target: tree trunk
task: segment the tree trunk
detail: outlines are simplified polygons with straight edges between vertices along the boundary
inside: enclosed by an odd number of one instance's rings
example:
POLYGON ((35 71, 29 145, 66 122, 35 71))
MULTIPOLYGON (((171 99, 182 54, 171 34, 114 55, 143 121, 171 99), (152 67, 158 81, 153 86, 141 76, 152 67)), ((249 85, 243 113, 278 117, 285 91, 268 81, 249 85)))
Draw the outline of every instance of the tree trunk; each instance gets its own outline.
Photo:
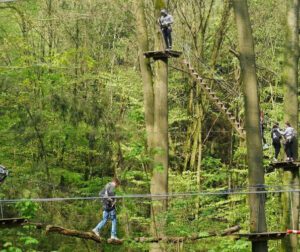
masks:
MULTIPOLYGON (((166 58, 154 61, 154 98, 155 96, 154 105, 154 135, 153 139, 154 147, 154 164, 151 182, 151 194, 168 194, 168 125, 168 59, 166 58)), ((167 208, 167 197, 165 200, 157 201, 152 205, 152 214, 153 222, 152 229, 155 236, 164 236, 165 219, 163 215, 167 208)), ((155 36, 154 41, 155 45, 154 51, 161 51, 165 50, 164 41, 158 24, 155 22, 155 36)), ((155 14, 155 20, 159 18, 161 9, 166 8, 166 3, 162 0, 154 0, 155 14)), ((151 251, 163 251, 165 250, 160 244, 156 245, 151 246, 151 251)))
MULTIPOLYGON (((252 191, 260 190, 256 187, 264 184, 264 171, 263 167, 262 142, 259 127, 259 103, 257 82, 255 61, 254 46, 248 9, 247 0, 233 0, 233 4, 235 13, 237 27, 239 48, 240 52, 240 63, 242 71, 242 79, 244 87, 245 120, 247 151, 247 158, 249 173, 249 185, 252 191)), ((250 231, 259 233, 266 231, 265 206, 265 194, 249 194, 250 216, 250 231)), ((252 241, 252 251, 268 251, 267 241, 252 241)))
MULTIPOLYGON (((285 61, 283 77, 283 83, 285 84, 284 101, 284 107, 285 121, 289 121, 298 133, 298 78, 299 40, 299 27, 298 23, 299 19, 299 0, 289 0, 286 2, 287 6, 286 48, 285 57, 285 61)), ((287 192, 282 195, 283 219, 283 229, 299 229, 299 192, 287 192)), ((289 171, 285 170, 283 176, 283 184, 296 189, 299 187, 299 171, 297 170, 289 171)), ((297 251, 298 243, 298 235, 289 235, 282 240, 282 251, 289 252, 297 251)), ((294 145, 294 159, 298 159, 298 142, 296 138, 294 145)))
POLYGON ((137 39, 139 50, 139 61, 142 78, 144 94, 145 123, 146 125, 147 141, 148 149, 150 152, 153 145, 153 138, 154 116, 154 100, 153 79, 153 75, 149 59, 145 57, 143 53, 149 50, 148 40, 148 36, 144 6, 144 0, 136 0, 135 4, 136 8, 135 12, 136 18, 137 39))
MULTIPOLYGON (((144 90, 145 113, 145 117, 147 136, 147 143, 150 154, 152 157, 152 149, 154 155, 153 170, 150 189, 152 194, 166 194, 168 191, 168 58, 157 60, 154 63, 154 75, 151 68, 149 59, 144 58, 143 53, 149 50, 148 45, 148 40, 147 29, 144 6, 144 1, 136 0, 136 12, 137 34, 137 39, 139 47, 139 58, 144 90)), ((166 200, 155 202, 152 206, 152 232, 154 236, 163 236, 164 222, 164 218, 160 219, 162 213, 164 213, 167 207, 167 199, 166 200)), ((157 23, 155 23, 155 50, 160 51, 164 51, 164 41, 161 32, 157 23)), ((160 10, 166 7, 164 0, 154 0, 155 14, 156 19, 158 19, 160 14, 160 10)), ((162 246, 155 244, 151 249, 151 251, 162 251, 162 246)))

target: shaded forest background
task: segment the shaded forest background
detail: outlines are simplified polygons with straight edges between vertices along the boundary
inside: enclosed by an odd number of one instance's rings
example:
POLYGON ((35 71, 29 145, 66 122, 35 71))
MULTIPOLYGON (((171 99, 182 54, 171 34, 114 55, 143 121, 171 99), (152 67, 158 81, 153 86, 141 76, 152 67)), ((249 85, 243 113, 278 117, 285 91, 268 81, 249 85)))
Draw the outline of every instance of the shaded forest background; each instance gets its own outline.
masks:
MULTIPOLYGON (((10 170, 10 175, 1 186, 0 198, 36 198, 55 197, 96 196, 101 189, 116 173, 123 183, 117 194, 149 193, 149 183, 151 172, 148 167, 149 158, 147 154, 144 116, 143 93, 138 60, 138 46, 136 42, 134 1, 126 0, 45 0, 41 1, 26 0, 0 6, 0 162, 10 170)), ((183 70, 177 59, 171 59, 169 65, 169 133, 170 155, 169 192, 189 192, 199 190, 222 190, 247 188, 246 150, 244 142, 237 136, 229 123, 205 97, 183 70), (202 139, 199 143, 199 131, 202 139)), ((210 82, 212 87, 242 123, 244 117, 239 62, 237 58, 237 38, 233 12, 229 1, 213 1, 176 0, 169 3, 169 8, 175 19, 173 29, 174 49, 183 51, 183 56, 193 63, 199 73, 210 82)), ((270 127, 278 120, 283 128, 283 94, 282 73, 285 21, 285 0, 251 0, 249 4, 255 47, 260 96, 260 105, 265 115, 266 137, 270 146, 270 127)), ((166 234, 177 236, 187 236, 195 233, 205 235, 212 231, 221 230, 239 223, 245 233, 249 226, 249 218, 246 195, 224 196, 180 197, 170 200, 168 212, 161 217, 167 220, 166 234)), ((1 209, 4 217, 26 216, 37 222, 50 223, 81 230, 91 230, 101 217, 101 203, 96 200, 34 203, 29 201, 15 204, 2 204, 1 209)), ((147 246, 132 242, 118 248, 56 235, 47 235, 32 227, 0 230, 0 243, 3 251, 108 251, 147 251, 147 246)), ((119 237, 147 236, 150 231, 150 203, 148 199, 125 199, 118 203, 119 237)), ((182 244, 184 251, 250 251, 250 242, 225 238, 210 238, 191 244, 182 244)), ((269 195, 266 207, 268 229, 279 231, 280 215, 279 194, 269 195)), ((281 173, 277 171, 266 176, 266 184, 276 186, 281 184, 281 173)), ((148 0, 146 8, 148 26, 154 28, 156 21, 152 13, 152 1, 148 0)), ((271 147, 264 152, 266 166, 273 157, 273 151, 271 147)), ((277 251, 279 242, 269 242, 270 251, 277 251)), ((109 236, 109 226, 103 232, 103 236, 109 236)), ((170 245, 170 251, 181 249, 170 245)))

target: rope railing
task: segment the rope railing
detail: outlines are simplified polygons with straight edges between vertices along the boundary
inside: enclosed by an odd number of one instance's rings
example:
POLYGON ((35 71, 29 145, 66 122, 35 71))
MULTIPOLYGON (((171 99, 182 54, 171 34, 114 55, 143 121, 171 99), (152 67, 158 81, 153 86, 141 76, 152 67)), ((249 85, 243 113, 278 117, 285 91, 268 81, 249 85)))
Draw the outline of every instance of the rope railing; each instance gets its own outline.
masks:
MULTIPOLYGON (((284 193, 288 192, 293 193, 300 193, 300 188, 293 188, 283 189, 283 188, 271 190, 266 190, 266 187, 253 187, 248 190, 234 190, 212 191, 186 192, 169 193, 161 194, 133 194, 113 196, 109 198, 120 199, 140 199, 147 198, 153 200, 165 200, 169 198, 191 197, 196 196, 207 196, 238 195, 261 194, 280 193, 284 193)), ((95 200, 104 199, 108 197, 94 196, 89 197, 65 197, 43 198, 30 198, 8 199, 1 199, 0 204, 5 204, 23 202, 29 201, 32 202, 60 202, 65 201, 88 200, 95 200)))

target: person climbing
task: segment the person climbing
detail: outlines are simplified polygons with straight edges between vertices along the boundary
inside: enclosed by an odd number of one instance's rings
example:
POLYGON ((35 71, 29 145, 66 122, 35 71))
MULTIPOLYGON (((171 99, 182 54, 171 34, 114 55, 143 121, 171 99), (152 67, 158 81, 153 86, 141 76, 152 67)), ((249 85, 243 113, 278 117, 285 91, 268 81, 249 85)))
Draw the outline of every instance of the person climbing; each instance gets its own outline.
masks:
POLYGON ((171 32, 172 34, 172 29, 171 24, 173 24, 173 19, 172 15, 168 14, 167 10, 163 9, 161 11, 161 15, 159 19, 159 22, 161 30, 162 31, 166 46, 166 49, 172 49, 172 37, 171 32))
POLYGON ((283 131, 278 130, 280 134, 284 136, 285 139, 284 148, 286 155, 286 161, 294 161, 293 158, 293 147, 294 139, 296 134, 294 129, 289 122, 286 122, 285 125, 286 125, 286 129, 283 131))
POLYGON ((109 219, 111 219, 112 223, 111 234, 111 239, 115 240, 119 240, 117 237, 117 221, 115 205, 116 205, 116 199, 114 198, 115 194, 115 188, 119 186, 120 185, 120 181, 116 178, 114 178, 111 182, 107 183, 104 188, 100 191, 99 195, 102 199, 103 207, 103 217, 102 219, 92 231, 96 236, 100 237, 99 231, 102 229, 109 219))
POLYGON ((275 123, 272 128, 271 133, 272 144, 274 148, 275 152, 274 158, 273 161, 276 162, 278 161, 278 157, 281 147, 281 139, 282 137, 279 131, 279 124, 277 123, 275 123))

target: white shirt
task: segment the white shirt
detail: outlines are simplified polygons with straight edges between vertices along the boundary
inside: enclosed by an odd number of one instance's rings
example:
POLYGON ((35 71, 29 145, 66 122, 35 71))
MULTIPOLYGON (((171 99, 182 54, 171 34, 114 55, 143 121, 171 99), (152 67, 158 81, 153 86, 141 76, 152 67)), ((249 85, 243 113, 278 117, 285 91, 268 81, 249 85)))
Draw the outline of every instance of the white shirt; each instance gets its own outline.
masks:
POLYGON ((288 127, 283 131, 278 130, 279 133, 283 135, 286 139, 292 138, 294 135, 294 128, 290 127, 288 127))
POLYGON ((172 15, 168 14, 165 16, 161 16, 159 20, 160 24, 162 28, 165 28, 171 25, 174 21, 172 15))

